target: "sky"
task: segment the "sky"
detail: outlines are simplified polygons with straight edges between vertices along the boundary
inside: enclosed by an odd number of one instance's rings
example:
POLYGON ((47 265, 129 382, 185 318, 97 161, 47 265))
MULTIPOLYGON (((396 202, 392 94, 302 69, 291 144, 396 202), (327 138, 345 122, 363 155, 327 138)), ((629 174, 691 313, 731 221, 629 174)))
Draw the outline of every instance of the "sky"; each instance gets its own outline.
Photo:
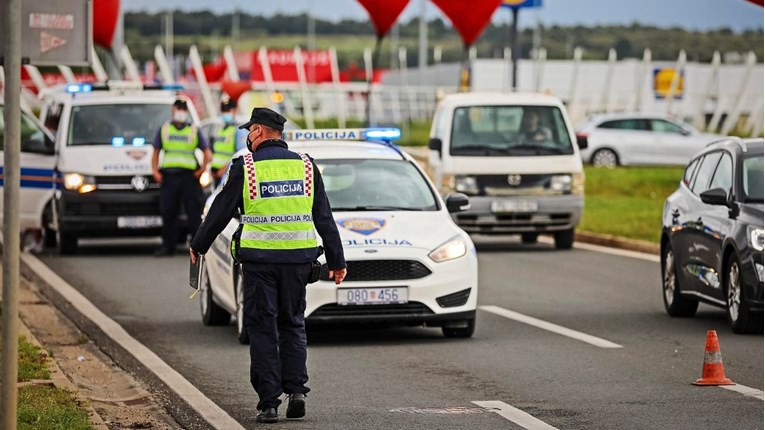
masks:
MULTIPOLYGON (((763 28, 763 8, 742 0, 542 0, 542 8, 522 10, 518 21, 523 28, 539 22, 545 25, 570 25, 581 24, 587 26, 602 24, 631 24, 635 22, 662 27, 681 27, 691 30, 704 30, 728 27, 735 31, 763 28)), ((344 18, 363 19, 367 17, 366 12, 356 0, 214 0, 127 0, 121 3, 126 11, 142 10, 152 12, 174 8, 189 10, 211 10, 218 13, 229 12, 237 8, 252 14, 272 15, 276 13, 295 14, 311 10, 316 17, 336 21, 344 18)), ((426 14, 430 17, 442 16, 439 10, 428 0, 412 0, 402 15, 402 20, 407 21, 419 14, 422 2, 426 1, 426 14)), ((509 21, 510 10, 500 9, 495 14, 493 19, 496 23, 509 21)))

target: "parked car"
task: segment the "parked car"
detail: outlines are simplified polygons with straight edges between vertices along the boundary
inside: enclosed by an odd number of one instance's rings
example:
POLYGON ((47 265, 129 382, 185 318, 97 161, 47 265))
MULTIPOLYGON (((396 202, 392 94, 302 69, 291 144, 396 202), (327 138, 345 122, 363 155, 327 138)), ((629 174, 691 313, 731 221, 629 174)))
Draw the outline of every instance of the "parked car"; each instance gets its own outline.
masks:
POLYGON ((694 157, 687 167, 678 189, 665 201, 661 242, 663 293, 665 307, 668 314, 677 317, 690 317, 696 313, 699 301, 726 308, 729 322, 735 333, 761 332, 763 324, 763 139, 745 140, 730 138, 711 145, 694 157))
POLYGON ((712 141, 719 140, 722 136, 700 132, 689 125, 664 116, 639 114, 609 114, 596 116, 578 128, 576 134, 579 144, 586 142, 586 148, 580 151, 583 161, 598 167, 607 167, 611 168, 622 165, 684 165, 699 151, 712 141))

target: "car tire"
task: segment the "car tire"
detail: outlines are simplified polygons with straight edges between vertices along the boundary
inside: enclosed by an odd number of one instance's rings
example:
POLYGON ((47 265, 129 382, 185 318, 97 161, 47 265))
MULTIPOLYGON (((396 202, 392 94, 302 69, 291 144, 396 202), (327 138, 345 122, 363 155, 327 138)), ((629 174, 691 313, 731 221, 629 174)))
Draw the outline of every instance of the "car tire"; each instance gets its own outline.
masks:
POLYGON ((229 324, 231 319, 231 314, 217 304, 213 299, 213 293, 207 269, 206 266, 202 273, 202 278, 200 282, 201 287, 200 294, 200 308, 203 324, 207 326, 223 326, 229 324))
POLYGON ((662 248, 662 260, 661 264, 662 278, 662 294, 666 312, 673 317, 693 317, 698 309, 699 301, 688 299, 682 295, 679 286, 678 270, 674 253, 670 244, 668 243, 662 248))
POLYGON ((60 227, 56 234, 57 249, 60 255, 72 255, 76 253, 78 248, 78 238, 69 232, 63 231, 60 227))
POLYGON ((521 236, 521 240, 523 244, 536 244, 538 240, 538 234, 536 233, 522 233, 521 236))
POLYGON ((619 158, 617 154, 613 150, 609 149, 599 149, 592 155, 591 160, 591 164, 595 167, 599 167, 614 168, 619 165, 619 158))
POLYGON ((567 250, 572 248, 573 246, 575 235, 575 230, 573 229, 557 232, 554 234, 555 248, 561 250, 567 250))
POLYGON ((467 327, 454 328, 448 327, 442 327, 443 335, 447 338, 469 338, 473 336, 475 329, 475 317, 464 321, 467 323, 467 327))
POLYGON ((51 229, 51 225, 53 224, 53 212, 52 205, 50 202, 45 208, 43 213, 42 222, 43 245, 47 248, 51 248, 55 247, 57 243, 55 230, 51 229))
POLYGON ((741 265, 737 255, 733 254, 730 258, 727 265, 725 275, 724 288, 727 306, 726 306, 728 322, 735 333, 741 334, 762 332, 763 328, 763 314, 751 311, 745 303, 741 274, 741 265))
POLYGON ((245 326, 244 314, 243 295, 244 286, 242 274, 241 274, 237 276, 236 289, 236 316, 237 339, 240 344, 247 345, 250 343, 249 336, 245 326))

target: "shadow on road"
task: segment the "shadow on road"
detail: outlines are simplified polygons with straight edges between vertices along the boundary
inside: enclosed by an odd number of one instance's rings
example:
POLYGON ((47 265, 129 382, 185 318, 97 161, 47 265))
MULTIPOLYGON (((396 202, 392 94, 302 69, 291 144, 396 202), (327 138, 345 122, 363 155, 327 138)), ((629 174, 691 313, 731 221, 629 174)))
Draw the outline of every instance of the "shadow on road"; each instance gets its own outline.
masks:
POLYGON ((406 327, 398 327, 394 328, 375 326, 356 326, 352 327, 308 327, 307 331, 309 347, 336 346, 366 346, 399 345, 414 344, 418 345, 470 340, 455 340, 445 339, 439 328, 406 327))

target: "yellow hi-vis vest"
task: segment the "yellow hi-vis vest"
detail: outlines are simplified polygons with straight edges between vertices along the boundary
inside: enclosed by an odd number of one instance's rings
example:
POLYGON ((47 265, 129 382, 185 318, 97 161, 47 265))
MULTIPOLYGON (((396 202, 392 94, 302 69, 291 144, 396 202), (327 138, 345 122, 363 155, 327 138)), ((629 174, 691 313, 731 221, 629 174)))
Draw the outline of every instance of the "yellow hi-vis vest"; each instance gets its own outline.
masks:
POLYGON ((242 230, 240 241, 240 249, 281 250, 292 250, 318 247, 312 216, 313 200, 313 164, 307 155, 301 154, 301 159, 284 159, 266 160, 254 162, 252 154, 245 154, 244 159, 244 184, 243 191, 244 213, 241 218, 242 230))
POLYGON ((214 142, 212 146, 213 152, 213 157, 211 163, 211 168, 216 169, 220 169, 227 166, 236 151, 236 139, 237 127, 229 124, 226 124, 218 130, 217 134, 214 138, 214 142))
POLYGON ((160 169, 173 168, 195 170, 199 167, 197 159, 195 155, 195 150, 198 146, 198 134, 195 126, 187 124, 183 129, 179 130, 169 122, 166 122, 161 129, 162 148, 164 152, 160 169))

